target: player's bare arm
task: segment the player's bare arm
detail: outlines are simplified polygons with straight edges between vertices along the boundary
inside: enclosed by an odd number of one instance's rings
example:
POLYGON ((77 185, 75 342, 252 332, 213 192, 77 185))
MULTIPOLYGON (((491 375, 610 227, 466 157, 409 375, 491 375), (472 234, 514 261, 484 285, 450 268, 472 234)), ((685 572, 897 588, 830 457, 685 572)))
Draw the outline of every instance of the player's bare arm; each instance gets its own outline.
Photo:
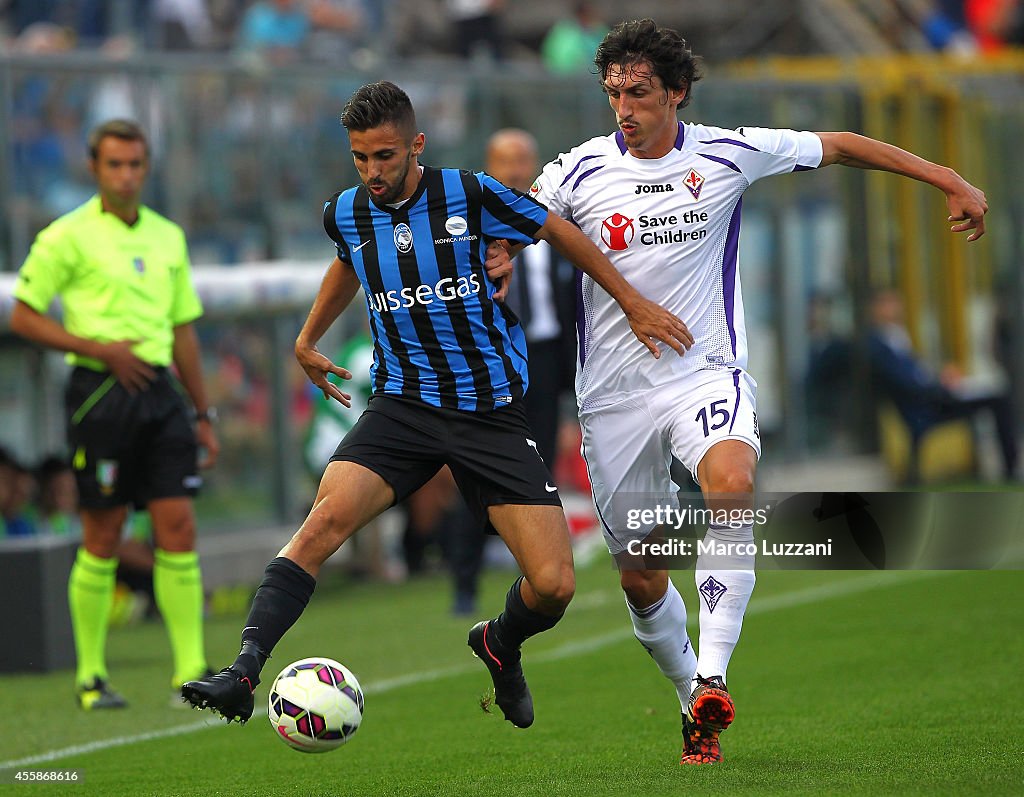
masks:
POLYGON ((650 351, 656 359, 661 355, 654 341, 661 341, 682 355, 693 345, 694 339, 684 322, 659 305, 646 299, 630 285, 616 268, 586 236, 575 225, 550 212, 536 236, 547 241, 559 252, 598 283, 619 305, 628 320, 634 334, 650 351))
POLYGON ((83 338, 70 333, 57 321, 39 312, 20 300, 15 302, 10 322, 12 331, 39 344, 55 350, 74 353, 103 362, 119 382, 131 393, 145 389, 155 376, 153 369, 133 353, 132 348, 140 340, 127 340, 103 342, 83 338))
POLYGON ((196 424, 196 442, 204 450, 204 455, 199 464, 203 468, 209 468, 214 466, 218 458, 220 447, 211 419, 207 413, 209 406, 202 374, 199 342, 194 328, 191 323, 174 326, 173 361, 177 368, 180 381, 191 399, 199 417, 196 424))
POLYGON ((973 242, 985 234, 984 217, 988 210, 988 205, 984 192, 967 182, 953 169, 931 162, 893 145, 850 132, 817 133, 822 142, 823 150, 822 167, 837 163, 858 168, 882 170, 906 176, 932 185, 945 193, 950 222, 958 222, 950 229, 954 232, 974 231, 966 239, 973 242))
POLYGON ((316 344, 326 331, 353 299, 360 287, 359 279, 354 270, 336 257, 329 266, 308 316, 297 338, 294 349, 295 355, 311 382, 323 392, 325 399, 333 398, 347 407, 351 407, 351 395, 344 392, 328 380, 328 373, 347 380, 353 377, 348 370, 335 364, 317 349, 316 344))

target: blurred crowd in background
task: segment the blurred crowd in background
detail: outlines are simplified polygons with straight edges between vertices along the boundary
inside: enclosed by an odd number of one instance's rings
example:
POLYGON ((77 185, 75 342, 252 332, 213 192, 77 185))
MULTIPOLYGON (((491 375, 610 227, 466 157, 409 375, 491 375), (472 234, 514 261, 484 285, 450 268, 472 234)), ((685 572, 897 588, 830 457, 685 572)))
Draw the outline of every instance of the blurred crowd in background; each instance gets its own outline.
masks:
MULTIPOLYGON (((540 0, 307 0, 5 0, 0 3, 0 47, 11 52, 32 53, 92 49, 116 58, 129 48, 153 51, 221 53, 278 65, 301 61, 364 66, 380 58, 447 54, 465 58, 536 59, 556 74, 590 69, 594 49, 621 8, 611 2, 544 2, 540 0)), ((1024 4, 1019 0, 843 0, 831 3, 767 0, 754 9, 731 0, 695 0, 672 9, 637 2, 630 15, 656 12, 660 22, 679 24, 689 37, 697 34, 712 61, 758 54, 806 54, 830 50, 829 37, 816 29, 820 25, 860 27, 864 36, 875 35, 894 50, 950 49, 964 54, 989 52, 1024 43, 1024 4), (729 24, 716 38, 729 43, 726 51, 702 34, 707 25, 729 24)))
MULTIPOLYGON (((310 227, 308 197, 329 197, 339 182, 355 177, 338 142, 337 112, 352 87, 344 81, 409 64, 422 83, 406 87, 429 118, 431 162, 466 161, 464 149, 475 133, 469 120, 485 99, 450 76, 463 60, 470 66, 460 74, 554 76, 560 79, 591 79, 595 47, 624 11, 612 2, 549 2, 545 0, 261 0, 0 0, 0 57, 9 56, 10 73, 5 144, 11 168, 0 198, 8 208, 0 238, 0 271, 16 270, 35 234, 52 219, 81 204, 93 191, 82 153, 87 132, 101 120, 117 117, 138 119, 149 129, 156 162, 167 156, 169 165, 153 174, 147 200, 185 226, 195 263, 224 264, 320 254, 321 235, 310 227)), ((709 64, 776 55, 886 55, 945 51, 972 60, 1024 44, 1024 0, 764 0, 755 6, 739 0, 694 0, 681 4, 634 2, 629 15, 649 14, 682 30, 709 64)), ((536 119, 524 96, 522 106, 503 109, 484 134, 503 124, 529 124, 547 153, 546 128, 559 130, 548 118, 536 119)))
POLYGON ((42 534, 75 535, 79 532, 77 513, 77 490, 71 465, 65 457, 55 454, 46 456, 38 463, 21 462, 7 449, 0 447, 0 536, 23 537, 42 534))

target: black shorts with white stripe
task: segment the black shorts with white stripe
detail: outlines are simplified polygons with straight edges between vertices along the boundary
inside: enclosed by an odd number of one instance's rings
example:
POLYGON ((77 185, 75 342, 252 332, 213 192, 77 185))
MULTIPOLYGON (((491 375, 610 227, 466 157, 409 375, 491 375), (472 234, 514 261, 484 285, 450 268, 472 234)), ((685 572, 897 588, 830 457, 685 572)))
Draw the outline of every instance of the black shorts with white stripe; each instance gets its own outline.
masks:
POLYGON ((372 396, 367 408, 331 457, 331 461, 352 461, 380 475, 394 490, 397 504, 428 481, 445 465, 449 466, 460 491, 479 521, 487 522, 487 507, 506 504, 562 506, 551 474, 538 452, 522 406, 518 401, 489 412, 473 412, 434 407, 418 401, 387 395, 372 396))

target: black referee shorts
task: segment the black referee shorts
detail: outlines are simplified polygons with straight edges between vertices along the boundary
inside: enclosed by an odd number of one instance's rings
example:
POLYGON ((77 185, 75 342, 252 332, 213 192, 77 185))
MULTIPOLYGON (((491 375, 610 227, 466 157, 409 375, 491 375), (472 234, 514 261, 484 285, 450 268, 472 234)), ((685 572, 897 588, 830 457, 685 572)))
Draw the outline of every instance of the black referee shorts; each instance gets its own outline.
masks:
POLYGON ((368 468, 383 478, 394 490, 396 503, 404 499, 432 478, 442 466, 448 465, 464 498, 478 520, 487 522, 487 508, 494 505, 515 504, 561 506, 556 486, 547 467, 538 453, 521 404, 516 403, 488 412, 479 413, 435 407, 396 396, 372 396, 367 408, 336 450, 330 461, 351 461, 368 468))
POLYGON ((185 402, 166 368, 156 368, 157 376, 147 389, 131 394, 109 373, 78 367, 73 370, 65 394, 65 405, 68 421, 68 439, 82 507, 98 509, 132 504, 140 509, 153 499, 195 495, 201 483, 197 465, 197 445, 194 431, 185 402))

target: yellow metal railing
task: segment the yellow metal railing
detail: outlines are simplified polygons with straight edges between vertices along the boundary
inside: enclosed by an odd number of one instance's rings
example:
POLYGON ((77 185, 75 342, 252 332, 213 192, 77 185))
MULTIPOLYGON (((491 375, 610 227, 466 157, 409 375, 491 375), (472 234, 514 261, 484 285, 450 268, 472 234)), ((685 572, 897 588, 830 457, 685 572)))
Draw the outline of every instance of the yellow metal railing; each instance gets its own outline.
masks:
MULTIPOLYGON (((863 122, 863 134, 886 141, 950 167, 987 192, 990 203, 1006 202, 1018 189, 1005 171, 1006 146, 990 146, 992 119, 997 115, 1004 124, 1008 115, 1024 119, 1024 52, 1012 52, 994 57, 968 59, 939 55, 906 55, 883 58, 838 59, 825 57, 779 58, 735 63, 727 70, 730 77, 792 88, 796 84, 843 86, 858 93, 863 122), (1011 107, 983 93, 976 97, 970 83, 988 79, 1019 87, 1011 107)), ((990 295, 995 288, 997 237, 1014 235, 1015 231, 992 229, 997 214, 989 218, 990 233, 984 241, 973 245, 952 245, 941 195, 924 185, 882 173, 867 173, 865 218, 861 221, 867 242, 869 283, 874 287, 895 286, 904 294, 909 331, 917 349, 927 348, 923 339, 926 319, 938 320, 939 350, 932 353, 968 369, 971 349, 968 297, 978 293, 990 295)))

